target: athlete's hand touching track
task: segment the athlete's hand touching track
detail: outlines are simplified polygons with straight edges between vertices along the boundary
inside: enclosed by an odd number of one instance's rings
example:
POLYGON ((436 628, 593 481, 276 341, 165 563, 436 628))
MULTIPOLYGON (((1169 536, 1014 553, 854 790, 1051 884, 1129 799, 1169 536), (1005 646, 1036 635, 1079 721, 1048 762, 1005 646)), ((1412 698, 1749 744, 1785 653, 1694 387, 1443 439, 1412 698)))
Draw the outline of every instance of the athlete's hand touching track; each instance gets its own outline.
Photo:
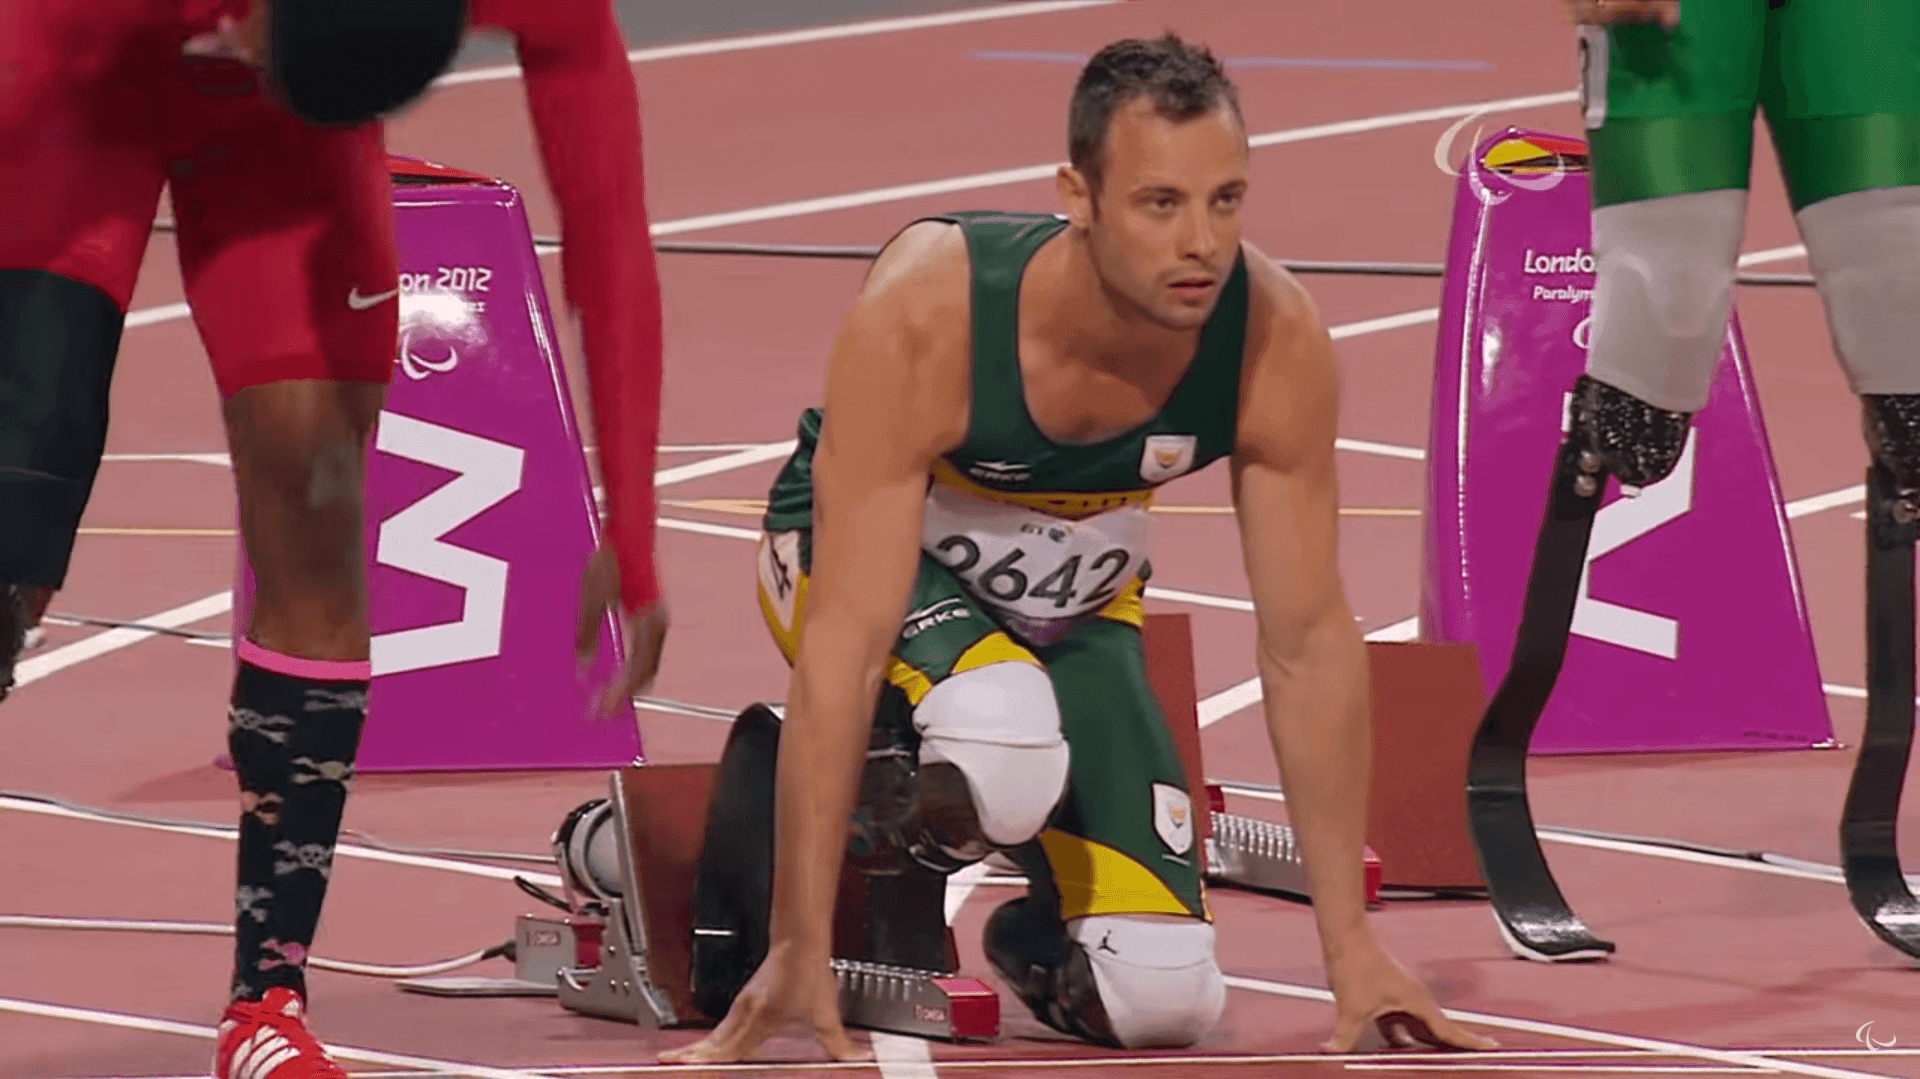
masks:
POLYGON ((1375 943, 1361 945, 1343 959, 1329 963, 1329 978, 1336 1005, 1336 1025, 1333 1037, 1321 1045, 1324 1050, 1337 1053, 1354 1051, 1368 1024, 1373 1022, 1390 1047, 1411 1049, 1423 1044, 1438 1049, 1483 1050, 1497 1048, 1497 1042, 1465 1030, 1444 1015, 1429 991, 1375 943))
POLYGON ((660 1060, 666 1063, 732 1063, 747 1060, 764 1041, 796 1022, 806 1023, 835 1062, 863 1062, 873 1059, 873 1054, 850 1040, 839 1015, 839 990, 829 962, 824 956, 808 961, 778 942, 774 944, 763 962, 736 997, 726 1016, 707 1037, 686 1047, 661 1053, 660 1060))
POLYGON ((665 600, 638 611, 628 612, 621 608, 621 577, 614 551, 604 544, 593 553, 584 572, 576 640, 576 656, 583 665, 591 663, 598 651, 600 618, 611 609, 621 619, 625 652, 615 677, 599 690, 594 703, 595 714, 606 716, 617 714, 623 703, 645 692, 652 684, 659 671, 669 620, 665 600))
POLYGON ((1680 18, 1680 0, 1567 0, 1575 22, 1598 25, 1625 25, 1639 23, 1658 23, 1670 32, 1678 26, 1680 18))

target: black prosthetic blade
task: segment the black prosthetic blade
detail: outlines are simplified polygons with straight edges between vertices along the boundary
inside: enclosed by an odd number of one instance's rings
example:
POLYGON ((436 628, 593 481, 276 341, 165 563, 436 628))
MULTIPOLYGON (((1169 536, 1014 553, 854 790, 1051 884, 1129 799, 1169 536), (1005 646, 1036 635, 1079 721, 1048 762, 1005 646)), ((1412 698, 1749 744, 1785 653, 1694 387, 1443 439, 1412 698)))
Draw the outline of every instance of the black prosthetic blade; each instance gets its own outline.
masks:
POLYGON ((1586 551, 1605 482, 1585 497, 1575 492, 1579 450, 1571 437, 1560 447, 1546 513, 1539 531, 1512 662, 1477 731, 1470 753, 1467 789, 1469 827, 1497 923, 1509 947, 1522 958, 1551 962, 1600 959, 1614 952, 1614 944, 1596 938, 1567 904, 1545 859, 1531 815, 1526 784, 1526 764, 1532 735, 1553 691, 1565 657, 1586 551))
POLYGON ((1867 704, 1865 728, 1844 806, 1840 835, 1844 876, 1853 908, 1879 938, 1907 955, 1920 957, 1920 906, 1906 881, 1897 847, 1897 826, 1914 730, 1915 684, 1915 541, 1920 532, 1909 505, 1897 497, 1893 476, 1881 464, 1873 465, 1867 476, 1867 704))

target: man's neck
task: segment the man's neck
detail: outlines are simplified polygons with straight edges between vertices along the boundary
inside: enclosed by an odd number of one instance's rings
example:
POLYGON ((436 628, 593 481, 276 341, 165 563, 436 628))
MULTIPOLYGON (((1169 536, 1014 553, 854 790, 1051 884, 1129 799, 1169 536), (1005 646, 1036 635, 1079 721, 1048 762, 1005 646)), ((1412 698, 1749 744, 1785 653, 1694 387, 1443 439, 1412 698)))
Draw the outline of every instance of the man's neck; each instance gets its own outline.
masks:
POLYGON ((1186 363, 1198 343, 1199 330, 1170 329, 1152 320, 1135 303, 1107 288, 1082 240, 1071 232, 1064 232, 1037 252, 1028 271, 1033 290, 1026 306, 1036 317, 1032 327, 1057 358, 1105 371, 1122 378, 1186 363))

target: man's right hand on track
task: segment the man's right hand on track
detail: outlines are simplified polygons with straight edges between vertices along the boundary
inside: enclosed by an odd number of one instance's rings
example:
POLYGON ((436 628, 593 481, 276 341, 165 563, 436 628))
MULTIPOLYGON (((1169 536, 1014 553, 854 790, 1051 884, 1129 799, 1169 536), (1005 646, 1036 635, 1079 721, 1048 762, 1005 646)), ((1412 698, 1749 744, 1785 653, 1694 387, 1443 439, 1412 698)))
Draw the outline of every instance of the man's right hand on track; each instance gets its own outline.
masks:
POLYGON ((732 1063, 747 1060, 765 1040, 796 1022, 806 1023, 834 1061, 857 1062, 873 1060, 873 1054, 850 1039, 839 1015, 839 990, 827 955, 804 956, 776 941, 759 968, 740 991, 726 1016, 708 1036, 686 1047, 662 1052, 660 1060, 666 1063, 732 1063))

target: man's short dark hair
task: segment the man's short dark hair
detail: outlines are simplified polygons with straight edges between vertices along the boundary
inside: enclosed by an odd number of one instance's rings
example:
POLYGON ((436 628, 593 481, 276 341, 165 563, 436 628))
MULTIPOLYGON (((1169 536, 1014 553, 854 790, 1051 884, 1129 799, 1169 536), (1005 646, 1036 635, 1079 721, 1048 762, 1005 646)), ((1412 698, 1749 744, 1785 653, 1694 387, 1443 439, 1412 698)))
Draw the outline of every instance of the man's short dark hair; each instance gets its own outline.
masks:
POLYGON ((1169 120, 1182 121, 1205 115, 1225 103, 1231 107, 1237 120, 1241 118, 1238 94, 1220 62, 1206 47, 1188 44, 1170 31, 1155 39, 1125 39, 1108 45, 1091 58, 1081 72, 1069 109, 1069 162, 1087 179, 1096 195, 1101 187, 1112 117, 1119 108, 1142 96, 1149 97, 1158 113, 1169 120))

